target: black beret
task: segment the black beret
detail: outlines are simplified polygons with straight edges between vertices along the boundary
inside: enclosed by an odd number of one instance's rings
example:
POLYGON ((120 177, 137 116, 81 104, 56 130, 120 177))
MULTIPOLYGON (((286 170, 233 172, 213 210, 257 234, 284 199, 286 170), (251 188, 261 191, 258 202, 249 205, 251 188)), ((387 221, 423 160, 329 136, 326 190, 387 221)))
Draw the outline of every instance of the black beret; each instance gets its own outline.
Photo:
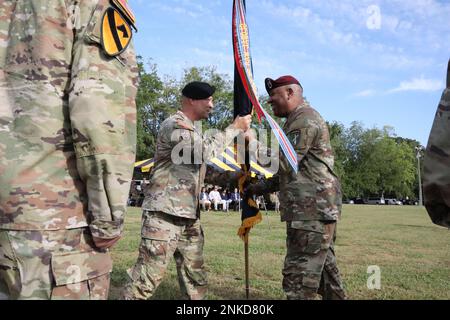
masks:
POLYGON ((203 82, 195 81, 189 83, 184 87, 182 91, 182 95, 188 98, 190 98, 195 100, 199 100, 208 98, 213 95, 215 91, 215 87, 208 84, 209 83, 203 82))
POLYGON ((266 90, 270 95, 270 91, 278 87, 279 87, 292 84, 296 84, 302 87, 300 83, 297 79, 292 76, 288 75, 280 77, 278 79, 274 80, 270 78, 265 78, 265 84, 266 90))

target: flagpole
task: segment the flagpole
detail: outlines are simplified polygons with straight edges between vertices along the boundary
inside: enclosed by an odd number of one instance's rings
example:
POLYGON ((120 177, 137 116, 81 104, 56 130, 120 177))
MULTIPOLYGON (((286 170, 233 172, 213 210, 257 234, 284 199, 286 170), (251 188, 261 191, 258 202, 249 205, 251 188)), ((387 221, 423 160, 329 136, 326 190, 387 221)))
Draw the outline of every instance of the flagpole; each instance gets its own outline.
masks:
MULTIPOLYGON (((253 81, 250 83, 247 77, 252 75, 252 66, 249 48, 249 43, 248 28, 245 19, 246 8, 245 7, 245 0, 233 0, 232 26, 233 46, 233 51, 235 63, 234 82, 234 116, 244 116, 252 113, 254 103, 258 103, 253 81)), ((245 273, 246 299, 249 299, 250 286, 249 281, 249 233, 252 226, 261 220, 259 211, 254 212, 254 204, 249 204, 249 198, 243 193, 245 180, 250 178, 250 163, 249 152, 247 143, 245 143, 245 160, 241 164, 242 171, 245 175, 240 178, 239 185, 240 190, 243 195, 243 202, 241 218, 243 222, 237 234, 244 239, 245 273)), ((258 112, 258 117, 262 115, 258 112)))
POLYGON ((246 295, 246 299, 249 300, 249 293, 250 289, 249 282, 249 254, 248 239, 249 229, 246 229, 244 239, 245 260, 245 280, 246 288, 245 286, 246 295))

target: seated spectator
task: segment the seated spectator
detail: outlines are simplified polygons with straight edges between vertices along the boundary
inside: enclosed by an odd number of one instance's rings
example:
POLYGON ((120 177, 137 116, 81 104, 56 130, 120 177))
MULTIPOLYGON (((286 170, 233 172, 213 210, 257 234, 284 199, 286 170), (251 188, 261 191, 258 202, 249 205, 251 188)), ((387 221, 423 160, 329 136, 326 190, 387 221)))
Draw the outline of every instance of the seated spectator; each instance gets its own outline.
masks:
POLYGON ((253 199, 255 202, 258 209, 259 209, 260 201, 260 197, 255 195, 253 195, 253 199))
POLYGON ((204 211, 210 211, 211 206, 211 202, 209 199, 208 192, 207 194, 206 189, 204 186, 201 190, 200 196, 199 200, 200 204, 204 211))
POLYGON ((235 188, 233 194, 232 192, 230 197, 231 201, 232 206, 233 204, 234 210, 235 211, 239 211, 240 207, 240 203, 241 199, 240 194, 237 188, 235 188))
POLYGON ((221 196, 222 200, 221 205, 222 203, 223 211, 229 212, 229 205, 231 202, 232 201, 229 196, 227 192, 227 190, 223 190, 221 196))
POLYGON ((275 208, 275 212, 278 213, 280 212, 280 203, 279 199, 278 192, 275 192, 270 194, 270 201, 274 204, 275 208))
POLYGON ((222 199, 218 190, 217 186, 215 186, 213 190, 209 193, 209 199, 214 206, 214 210, 217 211, 218 209, 218 204, 220 204, 222 203, 222 199))
POLYGON ((256 202, 258 206, 259 209, 263 209, 267 210, 266 209, 265 199, 263 195, 259 195, 261 196, 258 196, 256 202))

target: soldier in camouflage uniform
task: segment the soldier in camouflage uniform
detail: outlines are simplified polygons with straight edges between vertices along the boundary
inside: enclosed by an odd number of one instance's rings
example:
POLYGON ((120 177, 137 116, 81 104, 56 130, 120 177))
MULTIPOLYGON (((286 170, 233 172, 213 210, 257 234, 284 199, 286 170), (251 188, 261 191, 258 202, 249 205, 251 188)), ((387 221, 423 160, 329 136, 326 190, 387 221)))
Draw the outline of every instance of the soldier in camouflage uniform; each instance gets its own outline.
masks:
MULTIPOLYGON (((225 148, 240 132, 248 130, 251 116, 238 117, 225 131, 206 137, 194 122, 207 118, 213 106, 213 95, 215 89, 206 83, 200 82, 193 82, 186 85, 182 92, 182 109, 164 121, 161 125, 157 140, 155 159, 155 165, 151 173, 149 186, 145 191, 145 198, 142 206, 143 212, 141 239, 138 258, 133 268, 129 271, 130 279, 123 293, 123 299, 147 299, 151 297, 160 283, 172 257, 175 258, 180 286, 184 296, 192 300, 199 300, 205 297, 207 286, 207 278, 204 266, 203 253, 204 236, 200 221, 200 206, 199 202, 200 188, 204 183, 206 168, 205 162, 223 152, 225 148)), ((218 175, 208 174, 208 178, 214 180, 218 175)))
POLYGON ((446 88, 443 93, 440 103, 438 107, 425 154, 424 163, 424 170, 423 181, 425 206, 432 220, 435 224, 450 228, 450 61, 449 59, 447 74, 446 88))
MULTIPOLYGON (((0 5, 0 276, 0 299, 107 299, 112 261, 107 249, 120 239, 135 155, 135 99, 137 84, 137 68, 132 44, 117 56, 105 56, 101 35, 101 20, 107 8, 112 8, 112 1, 68 0, 64 1, 24 0, 1 0, 0 5)), ((131 14, 125 7, 117 6, 114 10, 122 15, 131 14)))
POLYGON ((281 220, 287 222, 287 251, 283 272, 283 287, 288 299, 315 299, 318 291, 324 299, 345 299, 346 297, 341 281, 334 251, 334 243, 336 232, 336 224, 341 214, 341 195, 340 184, 333 170, 334 160, 327 125, 317 111, 312 108, 303 98, 303 90, 299 82, 291 76, 283 76, 276 80, 267 78, 265 82, 267 91, 270 96, 268 101, 272 106, 275 116, 287 118, 283 129, 296 151, 299 165, 299 170, 297 174, 291 169, 286 159, 283 155, 280 160, 280 171, 271 179, 259 182, 247 187, 247 192, 258 194, 269 192, 279 191, 281 220))

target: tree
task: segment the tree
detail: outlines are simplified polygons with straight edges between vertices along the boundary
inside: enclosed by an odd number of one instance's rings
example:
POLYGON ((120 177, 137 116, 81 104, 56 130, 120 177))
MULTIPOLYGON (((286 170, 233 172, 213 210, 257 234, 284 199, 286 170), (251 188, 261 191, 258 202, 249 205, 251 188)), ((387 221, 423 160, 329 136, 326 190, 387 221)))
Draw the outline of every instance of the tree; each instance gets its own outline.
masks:
POLYGON ((415 176, 414 148, 409 142, 403 141, 396 137, 392 127, 385 127, 381 130, 377 128, 365 129, 361 123, 353 122, 350 127, 343 132, 340 127, 335 124, 330 126, 331 137, 336 156, 336 165, 341 179, 344 196, 349 198, 387 195, 400 198, 410 197, 414 194, 415 176))
POLYGON ((137 133, 136 160, 142 160, 153 156, 154 152, 155 141, 157 134, 157 127, 156 123, 161 116, 163 116, 165 110, 159 102, 160 98, 165 86, 163 84, 157 73, 157 69, 156 64, 148 63, 149 71, 148 73, 145 69, 142 57, 138 56, 137 58, 140 81, 136 97, 137 119, 137 133))
POLYGON ((368 169, 376 172, 376 184, 378 188, 378 193, 391 195, 400 198, 412 195, 412 189, 415 178, 414 153, 408 144, 403 142, 397 143, 394 138, 393 138, 388 135, 384 135, 377 143, 373 151, 370 156, 370 160, 371 168, 368 169))
MULTIPOLYGON (((342 183, 342 181, 346 180, 346 174, 344 165, 348 162, 349 154, 345 144, 345 126, 337 122, 327 123, 328 127, 330 136, 330 141, 332 148, 334 156, 334 171, 340 179, 342 183)), ((347 194, 349 193, 348 188, 343 188, 343 194, 344 198, 348 198, 347 194)))

